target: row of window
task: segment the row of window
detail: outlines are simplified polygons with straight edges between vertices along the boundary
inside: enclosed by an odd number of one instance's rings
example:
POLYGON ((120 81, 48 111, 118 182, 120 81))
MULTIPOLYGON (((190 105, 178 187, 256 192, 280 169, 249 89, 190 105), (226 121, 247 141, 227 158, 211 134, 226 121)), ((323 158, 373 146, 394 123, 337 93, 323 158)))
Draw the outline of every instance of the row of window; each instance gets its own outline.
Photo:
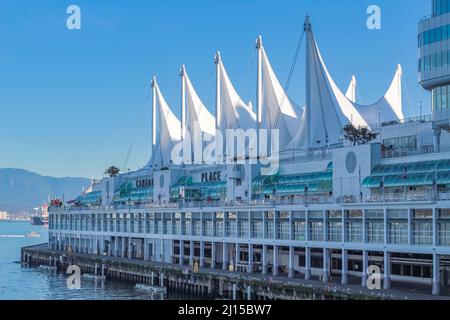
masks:
POLYGON ((428 71, 433 69, 440 68, 450 65, 450 51, 444 51, 436 53, 430 55, 424 56, 418 60, 418 72, 421 73, 428 71))
POLYGON ((450 39, 450 25, 445 25, 440 27, 428 30, 419 34, 418 37, 418 46, 420 47, 431 44, 450 39))
POLYGON ((450 12, 450 1, 448 0, 432 0, 432 13, 434 17, 437 16, 439 16, 450 12))
MULTIPOLYGON (((87 225, 95 225, 117 223, 123 223, 132 225, 137 223, 157 221, 163 219, 164 221, 191 220, 213 220, 221 220, 225 218, 228 220, 247 220, 250 218, 253 220, 261 219, 272 220, 275 218, 278 220, 305 220, 306 216, 306 211, 283 211, 253 212, 247 212, 225 212, 203 212, 201 216, 200 213, 175 213, 171 212, 163 213, 105 214, 50 214, 50 223, 81 223, 87 225)), ((338 210, 333 210, 319 211, 310 210, 308 213, 308 219, 323 219, 325 215, 329 220, 342 219, 342 211, 338 210)), ((416 136, 411 136, 396 140, 391 140, 385 139, 386 144, 404 145, 413 146, 417 142, 412 138, 416 136)), ((408 216, 408 210, 402 209, 387 209, 387 218, 402 218, 406 219, 408 216)), ((384 219, 384 211, 381 209, 367 209, 365 212, 366 219, 384 219)), ((432 209, 411 209, 413 218, 432 218, 432 209)), ((346 219, 363 219, 363 210, 345 210, 344 215, 346 219)), ((440 218, 450 218, 450 209, 437 209, 437 216, 440 218)), ((450 93, 450 84, 446 90, 450 93)), ((439 93, 439 88, 436 88, 436 92, 439 93)))
POLYGON ((432 90, 432 110, 442 110, 449 109, 450 107, 450 85, 446 85, 446 86, 437 87, 432 90))
MULTIPOLYGON (((203 229, 201 223, 188 221, 181 223, 177 220, 174 225, 157 223, 147 225, 146 231, 150 234, 176 234, 198 236, 204 236, 250 238, 260 239, 264 238, 264 233, 266 239, 270 239, 274 238, 274 232, 276 235, 275 239, 290 240, 292 231, 292 240, 306 241, 306 222, 297 221, 292 223, 286 222, 277 222, 275 230, 273 221, 266 221, 266 223, 259 221, 245 222, 227 221, 225 224, 225 235, 223 221, 215 221, 215 223, 208 221, 203 221, 203 229)), ((414 221, 412 224, 412 244, 417 245, 432 245, 433 230, 431 221, 414 221)), ((388 223, 388 243, 395 244, 409 244, 408 223, 403 221, 393 221, 388 223)), ((384 223, 381 221, 372 221, 366 223, 366 243, 384 243, 384 223)), ((363 222, 350 221, 345 223, 345 242, 359 243, 363 242, 363 222)), ((338 242, 342 242, 342 222, 327 222, 327 230, 326 241, 338 242)), ((308 223, 309 236, 309 241, 324 241, 324 223, 319 221, 313 221, 308 223)), ((450 222, 438 222, 439 245, 450 245, 450 222)))

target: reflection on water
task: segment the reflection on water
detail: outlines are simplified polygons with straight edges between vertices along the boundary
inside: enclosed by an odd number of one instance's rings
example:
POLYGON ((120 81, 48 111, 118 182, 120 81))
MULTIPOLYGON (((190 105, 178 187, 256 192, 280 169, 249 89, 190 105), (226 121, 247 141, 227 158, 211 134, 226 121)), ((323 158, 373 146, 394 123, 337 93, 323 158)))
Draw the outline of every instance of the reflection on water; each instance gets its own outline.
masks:
MULTIPOLYGON (((104 280, 87 277, 81 277, 81 289, 71 290, 67 288, 67 278, 65 274, 53 272, 36 268, 22 267, 19 262, 20 258, 20 248, 24 246, 28 246, 42 243, 47 241, 48 232, 45 228, 38 226, 33 226, 28 222, 6 222, 0 222, 0 234, 6 237, 0 237, 0 300, 16 300, 20 299, 31 300, 42 300, 46 299, 57 300, 125 300, 132 299, 143 300, 160 299, 160 296, 152 297, 151 293, 144 291, 135 289, 133 284, 109 280, 104 280), (41 238, 27 237, 25 236, 30 233, 35 232, 40 234, 41 238), (24 235, 21 237, 10 237, 15 235, 24 235)), ((169 293, 164 299, 189 299, 189 296, 175 295, 169 293)))

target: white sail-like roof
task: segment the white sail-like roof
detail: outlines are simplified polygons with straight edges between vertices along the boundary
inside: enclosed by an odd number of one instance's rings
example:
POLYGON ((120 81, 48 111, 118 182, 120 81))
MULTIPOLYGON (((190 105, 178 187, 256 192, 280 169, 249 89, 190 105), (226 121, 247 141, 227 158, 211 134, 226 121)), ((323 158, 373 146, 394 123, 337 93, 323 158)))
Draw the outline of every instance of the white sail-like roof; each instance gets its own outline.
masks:
POLYGON ((261 127, 267 129, 279 129, 280 150, 283 150, 287 144, 291 141, 298 131, 300 119, 301 119, 302 109, 291 100, 287 95, 284 89, 281 85, 274 72, 268 58, 263 46, 261 43, 262 65, 262 108, 261 127))
POLYGON ((305 79, 306 91, 306 98, 305 115, 302 119, 298 133, 290 145, 290 148, 316 148, 340 143, 342 138, 342 128, 349 123, 351 123, 356 126, 368 126, 368 124, 358 111, 354 105, 342 92, 337 86, 330 74, 323 60, 312 31, 308 17, 305 23, 306 41, 306 75, 305 79))
POLYGON ((160 90, 160 89, 155 79, 153 83, 155 87, 157 109, 159 114, 158 121, 158 127, 159 139, 151 158, 146 167, 156 164, 161 165, 169 165, 171 162, 171 152, 174 147, 181 139, 181 123, 180 121, 171 110, 160 90))
MULTIPOLYGON (((241 129, 245 131, 249 129, 256 129, 256 114, 252 109, 251 103, 246 104, 239 95, 230 80, 224 66, 219 52, 217 52, 215 62, 216 62, 217 82, 216 110, 217 124, 217 129, 221 132, 223 137, 226 137, 226 130, 231 129, 241 129)), ((250 151, 249 140, 246 140, 240 151, 237 145, 235 145, 234 150, 230 149, 230 145, 223 146, 225 153, 226 156, 246 155, 246 150, 249 155, 250 151)))
POLYGON ((184 72, 183 81, 185 82, 186 90, 187 119, 186 128, 190 133, 193 139, 194 128, 197 128, 200 132, 208 134, 211 136, 215 136, 215 118, 202 102, 195 90, 186 72, 184 72))
POLYGON ((350 83, 346 93, 345 95, 351 102, 356 103, 356 88, 357 84, 355 75, 353 75, 350 83))
POLYGON ((379 122, 383 122, 396 121, 404 119, 402 104, 402 69, 400 65, 398 65, 394 78, 389 88, 384 97, 377 102, 371 105, 363 105, 355 104, 355 106, 358 111, 364 118, 369 125, 377 124, 379 122))
POLYGON ((218 62, 219 84, 220 92, 219 90, 220 116, 218 125, 218 129, 222 130, 231 129, 241 129, 245 130, 253 128, 256 128, 256 113, 252 110, 251 105, 244 102, 238 94, 230 80, 220 57, 218 55, 217 64, 218 62))

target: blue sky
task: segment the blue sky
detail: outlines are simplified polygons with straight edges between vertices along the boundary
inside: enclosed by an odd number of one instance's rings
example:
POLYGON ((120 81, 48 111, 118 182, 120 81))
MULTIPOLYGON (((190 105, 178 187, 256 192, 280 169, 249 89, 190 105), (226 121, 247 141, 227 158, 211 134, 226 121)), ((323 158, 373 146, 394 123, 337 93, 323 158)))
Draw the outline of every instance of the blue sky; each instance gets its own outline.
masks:
MULTIPOLYGON (((45 175, 99 177, 110 164, 123 167, 128 150, 133 145, 127 168, 136 169, 147 162, 150 152, 151 111, 150 82, 152 75, 156 75, 161 88, 174 112, 180 114, 180 87, 178 73, 180 64, 185 64, 191 80, 206 105, 214 110, 214 52, 219 48, 231 79, 244 100, 254 102, 256 89, 256 65, 254 43, 257 35, 261 34, 271 62, 281 82, 285 84, 306 12, 311 16, 314 32, 327 66, 338 85, 345 91, 353 73, 357 76, 359 102, 370 103, 379 99, 388 88, 398 62, 403 65, 407 115, 419 114, 419 101, 423 101, 423 114, 430 112, 430 95, 417 84, 417 21, 431 12, 430 1, 422 0, 240 0, 192 0, 186 1, 164 0, 120 0, 116 1, 98 0, 0 0, 0 167, 12 167, 28 169, 45 175), (81 7, 83 29, 70 31, 66 27, 66 8, 73 3, 81 7), (366 8, 372 4, 380 6, 382 13, 382 30, 368 30, 366 8)), ((288 94, 299 104, 304 104, 304 53, 302 49, 288 94)))

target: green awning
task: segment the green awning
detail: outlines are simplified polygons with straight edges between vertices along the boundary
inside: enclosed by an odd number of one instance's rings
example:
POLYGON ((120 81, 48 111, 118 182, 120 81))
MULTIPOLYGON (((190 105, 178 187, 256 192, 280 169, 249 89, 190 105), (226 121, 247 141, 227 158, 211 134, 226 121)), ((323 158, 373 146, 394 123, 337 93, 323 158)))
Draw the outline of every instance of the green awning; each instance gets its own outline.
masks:
POLYGON ((450 159, 443 159, 441 160, 427 161, 423 161, 412 163, 404 163, 385 165, 379 165, 375 167, 372 171, 372 176, 383 176, 400 175, 407 174, 430 173, 439 172, 450 171, 450 159))
POLYGON ((392 187, 415 186, 422 186, 433 185, 434 181, 434 174, 430 173, 425 173, 421 174, 415 174, 399 175, 395 175, 384 177, 383 183, 385 187, 392 187))
POLYGON ((437 184, 450 184, 450 171, 446 172, 441 172, 437 174, 437 184))
POLYGON ((381 177, 377 177, 369 176, 364 179, 362 183, 362 187, 371 188, 380 188, 382 183, 382 179, 381 177))

